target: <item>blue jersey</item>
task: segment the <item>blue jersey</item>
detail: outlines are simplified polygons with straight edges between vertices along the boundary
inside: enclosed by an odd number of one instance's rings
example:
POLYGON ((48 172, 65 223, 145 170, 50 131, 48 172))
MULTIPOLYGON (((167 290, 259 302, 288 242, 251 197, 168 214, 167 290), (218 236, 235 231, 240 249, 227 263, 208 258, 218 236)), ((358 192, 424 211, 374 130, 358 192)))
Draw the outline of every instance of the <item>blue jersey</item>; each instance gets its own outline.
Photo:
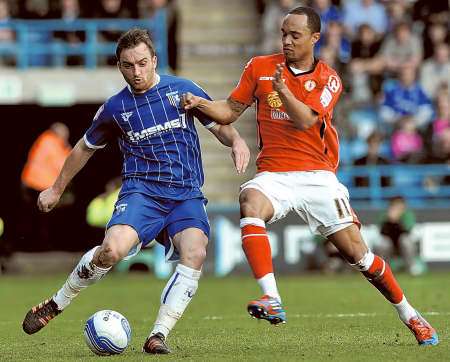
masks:
MULTIPOLYGON (((109 141, 117 140, 123 156, 122 174, 124 183, 122 191, 145 193, 154 196, 179 200, 203 196, 200 189, 204 181, 200 146, 192 112, 186 112, 180 105, 181 95, 187 92, 206 98, 211 99, 201 88, 192 81, 168 75, 162 75, 157 84, 143 94, 134 94, 128 86, 106 101, 98 110, 89 129, 85 132, 84 141, 89 148, 104 148, 109 141)), ((208 129, 216 124, 211 119, 199 117, 200 122, 208 129)))

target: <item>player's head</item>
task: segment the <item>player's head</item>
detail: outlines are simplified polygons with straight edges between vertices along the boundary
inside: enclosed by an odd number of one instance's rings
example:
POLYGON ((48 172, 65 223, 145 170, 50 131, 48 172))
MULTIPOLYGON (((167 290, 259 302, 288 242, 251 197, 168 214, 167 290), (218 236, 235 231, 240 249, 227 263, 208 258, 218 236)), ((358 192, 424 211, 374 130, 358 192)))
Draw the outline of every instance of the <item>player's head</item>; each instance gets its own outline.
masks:
POLYGON ((286 15, 283 21, 281 30, 282 32, 282 36, 283 52, 286 58, 287 63, 291 63, 314 57, 313 56, 314 46, 320 38, 321 22, 319 15, 311 8, 302 6, 293 9, 286 15))
POLYGON ((117 65, 127 83, 131 86, 134 92, 138 93, 142 93, 149 89, 154 84, 156 73, 157 58, 155 54, 155 49, 153 43, 147 30, 137 28, 133 28, 126 32, 119 38, 116 50, 117 65))

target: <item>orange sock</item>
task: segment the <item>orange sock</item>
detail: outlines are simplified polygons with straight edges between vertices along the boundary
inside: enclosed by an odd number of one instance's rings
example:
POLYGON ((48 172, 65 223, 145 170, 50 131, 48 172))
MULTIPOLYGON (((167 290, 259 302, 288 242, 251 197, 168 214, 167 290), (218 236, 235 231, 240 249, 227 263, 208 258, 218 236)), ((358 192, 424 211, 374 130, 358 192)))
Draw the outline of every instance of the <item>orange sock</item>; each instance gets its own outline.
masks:
POLYGON ((397 304, 401 302, 403 297, 403 292, 395 278, 388 263, 381 258, 375 254, 373 262, 367 271, 364 271, 363 274, 371 284, 372 284, 392 303, 397 304))
POLYGON ((250 266, 256 279, 259 279, 269 273, 273 273, 271 250, 266 230, 266 228, 262 226, 258 226, 251 224, 241 225, 242 247, 245 253, 250 266))

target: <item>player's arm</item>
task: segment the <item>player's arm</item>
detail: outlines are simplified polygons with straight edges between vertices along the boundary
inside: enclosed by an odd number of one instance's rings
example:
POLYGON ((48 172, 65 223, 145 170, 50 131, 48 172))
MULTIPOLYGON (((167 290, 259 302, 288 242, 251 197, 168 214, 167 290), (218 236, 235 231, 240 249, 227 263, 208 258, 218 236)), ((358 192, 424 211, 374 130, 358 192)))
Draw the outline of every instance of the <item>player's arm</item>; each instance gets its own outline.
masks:
POLYGON ((68 184, 74 177, 85 165, 95 151, 95 149, 89 148, 85 143, 84 139, 80 139, 66 159, 57 179, 51 187, 41 192, 38 198, 38 206, 41 211, 48 212, 55 207, 68 184))
POLYGON ((276 70, 273 81, 273 88, 277 91, 285 109, 295 127, 301 130, 306 130, 315 124, 319 118, 317 113, 304 103, 298 100, 285 84, 282 79, 282 75, 284 66, 281 64, 277 64, 276 70))
POLYGON ((244 112, 248 105, 244 104, 232 99, 214 101, 206 99, 188 92, 182 96, 182 105, 185 110, 195 109, 201 112, 218 123, 225 125, 232 123, 244 112))
POLYGON ((239 134, 235 128, 231 125, 221 125, 217 124, 209 129, 220 142, 226 146, 230 147, 233 153, 231 153, 236 170, 238 174, 245 172, 250 160, 250 151, 245 141, 239 134))

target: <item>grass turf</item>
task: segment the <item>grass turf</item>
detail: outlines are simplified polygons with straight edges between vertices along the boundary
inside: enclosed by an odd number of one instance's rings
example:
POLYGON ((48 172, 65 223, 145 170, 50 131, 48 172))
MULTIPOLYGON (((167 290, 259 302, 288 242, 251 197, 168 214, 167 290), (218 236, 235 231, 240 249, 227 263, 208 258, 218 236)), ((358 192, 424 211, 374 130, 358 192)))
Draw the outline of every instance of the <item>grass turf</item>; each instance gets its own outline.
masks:
POLYGON ((432 273, 416 278, 400 275, 399 280, 408 297, 437 330, 441 341, 437 347, 418 347, 410 331, 400 323, 393 308, 360 275, 279 277, 279 286, 288 315, 288 324, 277 327, 249 318, 245 309, 248 300, 259 295, 259 290, 254 281, 249 277, 204 278, 194 299, 170 336, 168 342, 174 353, 167 356, 151 356, 141 354, 142 344, 152 325, 159 306, 159 297, 165 282, 156 280, 150 274, 136 273, 121 276, 112 273, 96 285, 83 292, 68 309, 37 334, 29 336, 22 331, 21 322, 28 309, 53 293, 64 281, 66 276, 1 276, 0 281, 1 300, 0 339, 0 361, 86 361, 104 358, 120 361, 142 361, 151 359, 191 361, 259 361, 263 360, 282 361, 448 361, 450 357, 450 329, 448 321, 450 314, 449 282, 448 273, 432 273), (85 344, 82 333, 85 319, 100 309, 114 309, 125 315, 131 324, 133 337, 130 347, 120 356, 98 357, 92 354, 85 344))

